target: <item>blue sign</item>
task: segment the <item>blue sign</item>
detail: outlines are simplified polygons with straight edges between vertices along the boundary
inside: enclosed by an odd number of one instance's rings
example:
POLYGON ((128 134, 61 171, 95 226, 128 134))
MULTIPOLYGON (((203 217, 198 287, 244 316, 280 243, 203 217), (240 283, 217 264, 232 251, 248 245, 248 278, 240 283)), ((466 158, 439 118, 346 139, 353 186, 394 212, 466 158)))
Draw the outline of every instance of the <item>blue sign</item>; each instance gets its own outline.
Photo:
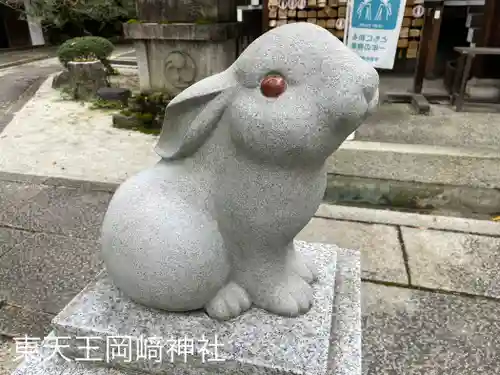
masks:
POLYGON ((384 30, 394 30, 398 24, 399 12, 401 4, 401 0, 354 0, 353 2, 352 17, 351 24, 353 28, 360 28, 384 30))
POLYGON ((379 59, 379 57, 374 55, 377 55, 380 51, 385 51, 388 40, 387 36, 382 36, 359 33, 360 32, 353 32, 351 37, 349 46, 360 55, 361 58, 367 61, 376 63, 379 59), (365 56, 366 52, 370 55, 370 53, 375 56, 365 56))

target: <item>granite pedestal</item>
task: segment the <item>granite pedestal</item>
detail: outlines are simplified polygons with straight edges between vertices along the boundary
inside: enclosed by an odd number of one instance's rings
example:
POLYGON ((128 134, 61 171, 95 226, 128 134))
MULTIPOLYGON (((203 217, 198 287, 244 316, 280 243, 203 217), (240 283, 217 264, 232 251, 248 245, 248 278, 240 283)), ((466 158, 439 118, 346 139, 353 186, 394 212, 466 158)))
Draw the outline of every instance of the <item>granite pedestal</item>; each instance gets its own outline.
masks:
POLYGON ((297 241, 297 250, 314 259, 319 270, 319 281, 314 285, 315 304, 307 314, 296 318, 288 318, 270 314, 258 308, 253 308, 234 320, 223 322, 213 320, 203 312, 181 313, 168 313, 146 308, 131 301, 114 286, 105 272, 77 296, 53 321, 53 331, 45 342, 39 355, 26 361, 16 370, 15 375, 30 375, 121 374, 121 371, 144 374, 315 374, 360 375, 361 371, 360 261, 358 252, 340 249, 331 245, 306 243, 297 241), (61 354, 55 355, 56 347, 61 354), (40 359, 52 356, 44 361, 40 359))

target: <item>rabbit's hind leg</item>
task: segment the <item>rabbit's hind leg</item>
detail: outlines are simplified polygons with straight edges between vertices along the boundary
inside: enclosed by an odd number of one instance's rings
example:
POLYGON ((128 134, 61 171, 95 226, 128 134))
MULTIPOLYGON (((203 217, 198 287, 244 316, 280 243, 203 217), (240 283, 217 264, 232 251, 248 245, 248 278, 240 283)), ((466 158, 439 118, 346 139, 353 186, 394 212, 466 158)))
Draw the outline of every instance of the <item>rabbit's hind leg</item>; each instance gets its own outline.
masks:
POLYGON ((227 320, 238 316, 249 309, 251 306, 251 301, 249 295, 244 289, 234 282, 230 282, 217 293, 217 294, 205 307, 207 314, 213 318, 221 320, 227 320))

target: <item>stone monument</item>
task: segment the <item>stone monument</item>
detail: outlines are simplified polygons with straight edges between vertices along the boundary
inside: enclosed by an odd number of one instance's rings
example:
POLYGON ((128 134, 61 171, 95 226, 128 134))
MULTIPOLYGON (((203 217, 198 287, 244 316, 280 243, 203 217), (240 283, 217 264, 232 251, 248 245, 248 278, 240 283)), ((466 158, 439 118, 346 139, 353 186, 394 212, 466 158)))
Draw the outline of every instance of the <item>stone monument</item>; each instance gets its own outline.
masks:
POLYGON ((175 95, 199 80, 225 70, 232 64, 237 54, 237 39, 239 31, 236 9, 235 0, 170 0, 166 1, 158 0, 136 0, 139 22, 130 22, 123 25, 125 38, 133 40, 137 56, 141 90, 165 90, 175 95))
MULTIPOLYGON (((43 347, 46 352, 56 337, 64 337, 68 341, 61 351, 69 360, 87 358, 89 354, 88 336, 93 338, 92 348, 100 366, 115 367, 114 374, 124 371, 151 374, 330 374, 360 375, 361 371, 360 267, 358 253, 333 246, 294 241, 294 237, 308 222, 320 204, 326 185, 325 161, 378 105, 378 76, 376 71, 325 29, 308 23, 296 23, 273 29, 254 41, 227 70, 196 83, 177 96, 168 106, 157 150, 162 159, 158 164, 131 178, 119 187, 110 203, 102 228, 102 254, 106 268, 97 280, 80 293, 53 321, 54 330, 43 347)), ((40 356, 18 368, 16 375, 37 374, 53 371, 66 374, 100 374, 104 369, 58 358, 40 363, 40 356)))

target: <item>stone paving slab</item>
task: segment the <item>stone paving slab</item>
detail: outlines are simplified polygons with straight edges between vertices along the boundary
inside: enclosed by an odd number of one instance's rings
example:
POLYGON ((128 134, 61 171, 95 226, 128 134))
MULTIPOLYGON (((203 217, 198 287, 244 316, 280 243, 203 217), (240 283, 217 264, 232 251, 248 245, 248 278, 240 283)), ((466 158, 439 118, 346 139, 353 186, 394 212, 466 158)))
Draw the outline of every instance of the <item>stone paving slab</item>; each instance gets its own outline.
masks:
POLYGON ((313 218, 297 237, 300 240, 314 242, 320 242, 339 245, 339 247, 357 250, 361 252, 362 277, 366 279, 395 282, 407 284, 408 280, 401 247, 399 242, 397 228, 393 226, 374 224, 369 224, 334 220, 317 218, 313 218))
POLYGON ((119 185, 118 183, 110 183, 93 181, 72 179, 55 177, 42 176, 7 172, 0 171, 0 181, 12 183, 12 182, 44 185, 51 186, 62 186, 68 188, 77 188, 83 191, 100 191, 114 193, 119 185))
POLYGON ((13 248, 1 258, 0 267, 0 294, 11 304, 50 313, 57 313, 101 271, 102 264, 98 254, 99 250, 98 242, 91 240, 86 240, 46 234, 25 232, 25 237, 22 243, 13 248))
POLYGON ((66 187, 44 186, 38 194, 30 199, 21 207, 17 207, 17 210, 6 219, 7 224, 33 231, 40 231, 94 239, 99 237, 100 228, 108 205, 112 195, 107 192, 89 191, 66 187))
POLYGON ((43 338, 50 330, 50 323, 55 315, 46 313, 40 311, 9 305, 11 304, 4 304, 0 309, 0 335, 5 335, 11 337, 21 337, 25 336, 43 338))
POLYGON ((9 251, 15 246, 21 242, 25 237, 22 231, 5 228, 0 227, 0 257, 9 251))
POLYGON ((468 234, 410 228, 402 228, 402 234, 408 256, 408 260, 412 284, 418 286, 444 290, 455 291, 500 298, 500 238, 468 234))
POLYGON ((19 50, 8 50, 0 52, 0 67, 13 66, 10 64, 21 63, 30 60, 47 58, 46 57, 55 55, 58 47, 49 46, 47 47, 35 48, 31 49, 19 50))
POLYGON ((363 375, 496 375, 500 373, 500 321, 498 317, 499 303, 495 301, 445 294, 434 293, 363 283, 362 295, 363 317, 363 375))
POLYGON ((44 187, 40 185, 30 184, 23 184, 6 181, 0 181, 0 225, 8 223, 12 218, 16 214, 17 210, 42 191, 44 187))

